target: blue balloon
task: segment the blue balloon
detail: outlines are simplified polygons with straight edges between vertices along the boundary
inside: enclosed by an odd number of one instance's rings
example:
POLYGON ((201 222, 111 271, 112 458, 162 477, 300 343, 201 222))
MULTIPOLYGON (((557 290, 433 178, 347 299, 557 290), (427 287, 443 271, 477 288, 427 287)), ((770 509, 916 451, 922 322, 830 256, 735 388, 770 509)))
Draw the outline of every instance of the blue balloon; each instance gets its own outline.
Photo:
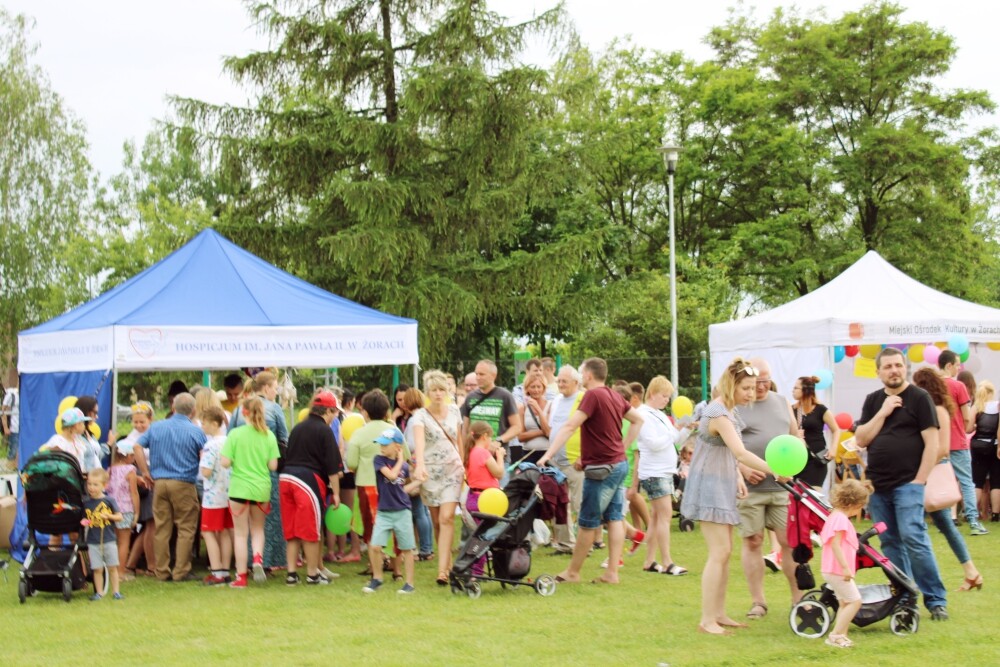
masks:
POLYGON ((829 388, 833 382, 833 373, 827 369, 820 369, 815 372, 814 376, 819 378, 819 382, 817 382, 815 388, 821 390, 829 388))
POLYGON ((844 359, 846 355, 846 350, 844 346, 834 346, 833 350, 834 356, 834 363, 838 363, 844 359))
POLYGON ((949 349, 959 355, 963 354, 969 350, 969 342, 966 336, 958 333, 949 334, 947 338, 947 345, 949 349))

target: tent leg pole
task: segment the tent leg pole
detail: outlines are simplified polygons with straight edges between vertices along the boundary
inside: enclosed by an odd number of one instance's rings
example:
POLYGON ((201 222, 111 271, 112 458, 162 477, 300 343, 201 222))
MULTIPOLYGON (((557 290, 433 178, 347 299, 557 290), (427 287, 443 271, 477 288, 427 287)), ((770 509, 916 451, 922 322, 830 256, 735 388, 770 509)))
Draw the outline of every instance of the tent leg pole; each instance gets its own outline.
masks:
POLYGON ((112 368, 112 400, 111 411, 110 430, 116 430, 117 422, 118 404, 119 380, 117 368, 112 368))

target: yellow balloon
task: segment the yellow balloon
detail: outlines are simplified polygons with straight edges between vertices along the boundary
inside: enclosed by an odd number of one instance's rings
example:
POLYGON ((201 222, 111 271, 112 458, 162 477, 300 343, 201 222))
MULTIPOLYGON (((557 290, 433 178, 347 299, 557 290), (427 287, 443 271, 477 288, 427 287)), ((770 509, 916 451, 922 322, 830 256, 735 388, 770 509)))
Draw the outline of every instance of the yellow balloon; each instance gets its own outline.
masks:
POLYGON ((878 354, 881 350, 881 345, 875 344, 860 345, 860 353, 862 357, 869 359, 875 359, 878 354))
POLYGON ((942 350, 948 349, 948 343, 944 341, 939 341, 934 343, 935 346, 942 350))
POLYGON ((985 344, 987 345, 987 346, 990 350, 999 351, 1000 351, 1000 342, 989 342, 985 344))
POLYGON ((364 419, 359 413, 351 413, 346 416, 341 425, 341 434, 345 444, 349 441, 356 430, 365 424, 364 419))
POLYGON ((671 410, 672 416, 678 419, 692 415, 694 406, 691 400, 684 396, 678 396, 673 400, 671 410))
POLYGON ((304 421, 309 413, 310 409, 307 407, 300 410, 297 415, 296 422, 297 423, 304 421))
POLYGON ((497 516, 505 516, 509 505, 508 499, 502 490, 495 488, 490 488, 483 491, 479 497, 478 504, 478 508, 480 512, 497 516))
POLYGON ((923 353, 925 346, 924 344, 912 344, 907 351, 907 356, 912 363, 919 363, 924 360, 923 353))
POLYGON ((60 401, 57 412, 59 416, 66 410, 75 407, 77 402, 78 398, 74 396, 67 396, 60 401))

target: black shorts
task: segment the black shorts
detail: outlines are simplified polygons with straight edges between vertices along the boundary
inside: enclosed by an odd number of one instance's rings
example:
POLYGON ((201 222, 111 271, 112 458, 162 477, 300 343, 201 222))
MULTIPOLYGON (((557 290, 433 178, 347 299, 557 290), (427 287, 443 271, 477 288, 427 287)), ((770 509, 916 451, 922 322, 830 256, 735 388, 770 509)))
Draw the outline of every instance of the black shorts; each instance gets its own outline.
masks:
POLYGON ((339 481, 339 489, 344 490, 354 490, 356 487, 355 478, 355 474, 350 472, 345 472, 342 476, 339 481))

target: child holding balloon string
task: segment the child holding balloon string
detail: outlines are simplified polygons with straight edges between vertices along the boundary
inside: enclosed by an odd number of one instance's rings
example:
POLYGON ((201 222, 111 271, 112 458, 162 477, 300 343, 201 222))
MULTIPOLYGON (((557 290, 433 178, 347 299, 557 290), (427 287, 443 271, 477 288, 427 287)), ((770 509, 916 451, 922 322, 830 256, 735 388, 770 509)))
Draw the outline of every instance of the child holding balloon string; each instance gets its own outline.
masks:
MULTIPOLYGON (((469 491, 466 501, 466 508, 471 513, 480 511, 479 502, 481 494, 488 489, 500 489, 500 480, 504 475, 504 449, 494 439, 493 429, 487 422, 475 421, 470 424, 464 448, 465 456, 464 464, 466 472, 466 481, 469 487, 469 491)), ((478 559, 472 566, 471 572, 474 577, 483 574, 486 557, 478 559)), ((480 523, 481 519, 475 519, 476 523, 480 523)))

